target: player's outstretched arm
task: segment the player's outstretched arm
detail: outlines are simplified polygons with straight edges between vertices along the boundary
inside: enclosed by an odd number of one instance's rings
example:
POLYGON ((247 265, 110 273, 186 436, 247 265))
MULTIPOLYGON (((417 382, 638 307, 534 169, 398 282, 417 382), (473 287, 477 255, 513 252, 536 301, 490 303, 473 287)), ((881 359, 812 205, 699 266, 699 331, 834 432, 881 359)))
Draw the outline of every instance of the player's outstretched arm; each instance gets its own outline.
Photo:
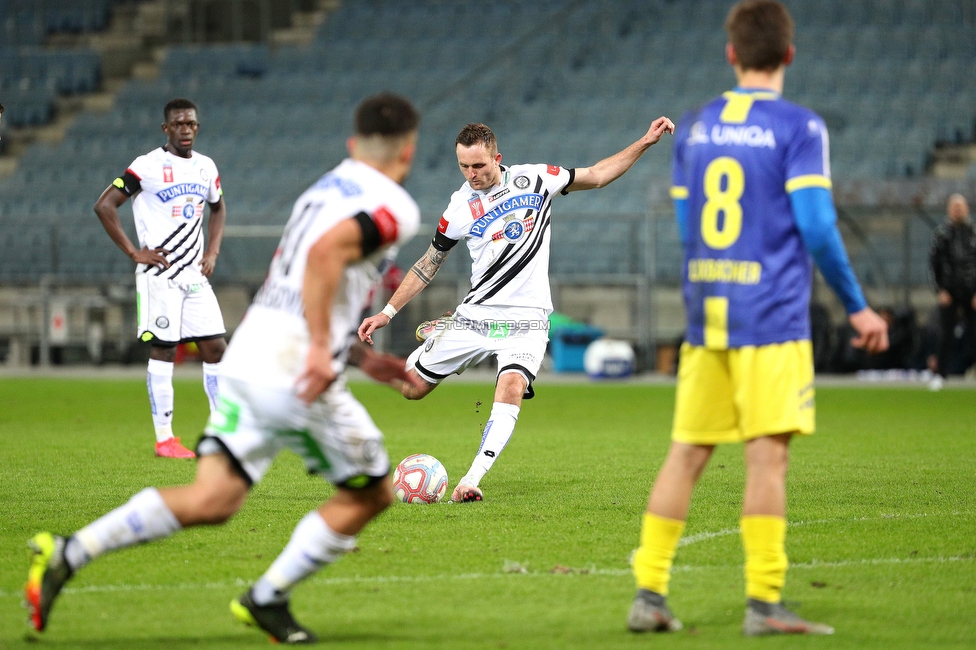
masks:
POLYGON ((128 200, 128 196, 113 185, 109 185, 101 195, 94 205, 94 210, 104 228, 110 237, 123 252, 135 262, 168 269, 169 263, 164 256, 168 251, 164 249, 157 249, 139 248, 133 244, 126 234, 121 225, 118 208, 128 200))
POLYGON ((586 190, 604 187, 627 172, 633 165, 648 149, 659 141, 665 133, 674 133, 674 123, 668 118, 663 116, 654 120, 643 137, 615 155, 602 160, 590 167, 576 169, 573 183, 566 188, 567 192, 586 190))
MULTIPOLYGON (((449 251, 441 251, 431 244, 426 252, 413 266, 393 295, 390 299, 389 304, 398 311, 421 292, 432 280, 449 255, 449 251)), ((360 340, 372 345, 371 333, 385 326, 391 321, 391 317, 384 312, 380 312, 364 320, 358 331, 360 340)))
POLYGON ((306 360, 306 368, 296 381, 299 397, 309 405, 330 386, 338 376, 332 366, 331 339, 331 312, 336 292, 346 266, 362 257, 362 228, 355 219, 346 219, 329 230, 316 241, 309 250, 303 283, 303 301, 310 338, 310 345, 306 360))
POLYGON ((212 275, 220 249, 226 221, 226 205, 222 197, 215 203, 209 203, 210 211, 208 222, 208 230, 207 245, 200 263, 202 274, 208 278, 212 275))

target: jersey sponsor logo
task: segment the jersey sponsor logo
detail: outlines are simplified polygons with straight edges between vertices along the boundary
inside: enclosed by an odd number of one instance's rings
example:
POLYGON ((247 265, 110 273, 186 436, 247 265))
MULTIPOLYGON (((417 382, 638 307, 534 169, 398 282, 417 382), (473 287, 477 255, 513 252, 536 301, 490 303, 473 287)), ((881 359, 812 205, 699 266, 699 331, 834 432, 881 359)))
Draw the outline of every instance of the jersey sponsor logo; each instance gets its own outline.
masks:
POLYGON ((485 233, 488 227, 492 223, 497 219, 517 210, 526 209, 538 211, 542 207, 544 200, 543 194, 531 193, 517 196, 504 200, 497 206, 473 223, 470 230, 470 234, 475 237, 482 237, 485 233))
POLYGON ((468 200, 469 208, 473 219, 477 219, 485 214, 483 206, 481 201, 479 197, 474 197, 468 200))
POLYGON ((385 207, 381 206, 373 212, 372 218, 379 231, 381 239, 381 246, 389 244, 396 240, 398 231, 397 222, 392 213, 385 207))
POLYGON ((515 178, 513 182, 516 188, 521 189, 525 189, 529 187, 530 181, 527 176, 521 175, 515 178))
POLYGON ((181 183, 162 190, 155 194, 161 201, 166 202, 178 197, 187 195, 196 196, 206 199, 208 192, 208 187, 197 183, 181 183))
POLYGON ((560 171, 560 167, 555 165, 547 165, 547 173, 551 175, 558 176, 558 175, 560 171))
POLYGON ((219 191, 221 191, 221 184, 219 174, 215 180, 215 188, 219 191))
POLYGON ((209 182, 210 179, 209 174, 205 168, 201 168, 203 169, 200 169, 200 178, 205 182, 209 182))
POLYGON ((169 165, 164 165, 162 169, 163 177, 163 182, 170 183, 174 182, 173 168, 169 165))
POLYGON ((691 128, 687 144, 691 145, 700 144, 710 144, 707 128, 704 123, 699 121, 693 124, 691 128))
POLYGON ((494 201, 510 193, 512 191, 507 187, 494 194, 489 197, 489 201, 494 201))
POLYGON ((445 216, 442 216, 438 224, 437 228, 437 232, 445 235, 449 224, 445 216))
POLYGON ((713 144, 719 146, 746 146, 756 148, 765 148, 776 149, 776 142, 772 129, 765 129, 756 125, 713 125, 710 131, 703 122, 696 122, 691 128, 687 141, 688 145, 703 144, 713 144))
POLYGON ((338 191, 346 198, 362 194, 362 188, 355 182, 347 178, 343 178, 332 172, 330 172, 321 177, 313 186, 312 189, 319 190, 326 190, 333 189, 338 191))
POLYGON ((168 328, 170 324, 169 320, 165 316, 161 316, 156 319, 155 323, 158 328, 164 329, 168 328))

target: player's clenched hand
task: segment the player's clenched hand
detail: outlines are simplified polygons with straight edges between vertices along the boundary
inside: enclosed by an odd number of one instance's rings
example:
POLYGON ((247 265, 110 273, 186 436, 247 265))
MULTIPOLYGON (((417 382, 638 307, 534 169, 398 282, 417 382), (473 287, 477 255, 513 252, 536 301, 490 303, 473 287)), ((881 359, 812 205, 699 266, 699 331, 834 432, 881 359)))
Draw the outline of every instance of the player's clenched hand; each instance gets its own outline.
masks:
POLYGON ((365 319, 359 328, 358 333, 360 340, 372 345, 371 334, 378 329, 386 326, 390 322, 390 318, 385 314, 381 312, 365 319))
POLYGON ((145 264, 152 266, 157 266, 163 269, 167 269, 170 265, 165 256, 169 251, 162 248, 150 249, 144 247, 132 254, 132 258, 136 263, 145 264))
POLYGON ((675 124, 668 118, 663 116, 654 120, 644 138, 650 145, 656 144, 665 133, 674 134, 675 124))
POLYGON ((215 267, 217 257, 217 253, 210 252, 206 252, 199 263, 201 269, 201 273, 206 277, 211 277, 215 267))
POLYGON ((858 334, 852 339, 851 344, 857 348, 862 348, 870 353, 878 353, 887 350, 889 346, 887 322, 880 317, 873 309, 868 307, 849 315, 849 322, 858 334))
POLYGON ((297 379, 295 385, 298 391, 298 397, 308 405, 315 401, 337 378, 337 374, 332 367, 332 355, 327 344, 320 344, 312 343, 307 354, 305 371, 297 379))

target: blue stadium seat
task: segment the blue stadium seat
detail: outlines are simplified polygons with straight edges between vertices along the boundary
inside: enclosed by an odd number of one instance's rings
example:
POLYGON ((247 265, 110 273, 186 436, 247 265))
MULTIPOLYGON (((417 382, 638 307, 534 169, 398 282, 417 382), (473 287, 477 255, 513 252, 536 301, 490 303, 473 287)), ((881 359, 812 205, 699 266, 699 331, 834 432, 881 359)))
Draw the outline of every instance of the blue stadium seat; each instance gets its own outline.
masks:
MULTIPOLYGON (((502 0, 488 7, 468 2, 403 3, 397 0, 363 0, 341 4, 319 29, 312 46, 269 48, 250 44, 170 47, 158 80, 127 82, 109 113, 80 115, 60 146, 36 144, 21 158, 21 172, 0 185, 0 220, 10 213, 37 214, 41 208, 89 217, 94 196, 137 155, 163 143, 159 130, 163 103, 182 94, 199 103, 202 125, 198 148, 215 159, 222 173, 230 207, 247 220, 285 219, 296 194, 343 155, 353 107, 366 94, 389 89, 409 95, 424 110, 416 171, 406 185, 416 195, 426 219, 439 215, 451 193, 460 185, 452 144, 461 125, 484 119, 498 132, 506 162, 553 162, 567 165, 590 164, 639 137, 651 119, 662 113, 676 118, 735 84, 723 57, 725 3, 714 0, 679 2, 668 0, 549 0, 530 3, 502 0), (458 27, 478 23, 492 48, 492 65, 471 57, 469 32, 458 27), (60 174, 61 197, 50 173, 67 165, 85 172, 60 174), (40 207, 38 193, 53 201, 40 207)), ((797 20, 797 60, 787 79, 786 96, 819 110, 830 126, 836 175, 870 178, 901 175, 908 165, 917 171, 936 138, 972 132, 976 91, 976 26, 962 22, 957 3, 946 0, 854 0, 844 3, 793 0, 789 5, 797 20)), ((99 67, 91 52, 56 53, 0 47, 0 87, 7 110, 4 123, 33 124, 48 120, 57 92, 84 92, 98 85, 99 67)), ((645 186, 668 178, 668 155, 656 147, 631 173, 606 190, 576 194, 560 201, 560 214, 645 212, 645 186)), ((51 5, 93 8, 59 14, 59 29, 84 29, 107 0, 51 0, 51 5)), ((8 20, 0 20, 0 36, 10 33, 8 20)))

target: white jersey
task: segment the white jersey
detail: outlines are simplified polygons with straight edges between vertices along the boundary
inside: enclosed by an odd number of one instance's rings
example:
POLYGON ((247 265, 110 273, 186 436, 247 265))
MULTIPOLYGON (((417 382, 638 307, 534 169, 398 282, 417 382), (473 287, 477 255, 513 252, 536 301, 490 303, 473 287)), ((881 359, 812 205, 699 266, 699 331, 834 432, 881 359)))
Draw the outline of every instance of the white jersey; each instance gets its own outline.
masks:
POLYGON ((361 312, 371 289, 380 276, 378 268, 388 256, 389 249, 411 239, 419 228, 420 218, 418 205, 399 184, 367 164, 348 159, 320 179, 297 200, 271 264, 267 278, 233 337, 221 361, 221 375, 237 377, 259 385, 293 388, 296 378, 304 371, 309 339, 302 292, 309 250, 325 233, 342 221, 354 217, 363 228, 365 256, 345 269, 336 293, 331 314, 330 344, 336 373, 344 369, 353 333, 359 328, 361 312))
POLYGON ((218 203, 222 194, 218 170, 212 159, 194 151, 189 159, 174 155, 160 147, 136 159, 113 185, 129 196, 134 196, 132 206, 139 244, 150 249, 163 248, 169 251, 165 257, 171 264, 167 270, 140 264, 137 271, 151 272, 155 275, 188 284, 205 281, 199 266, 204 250, 203 216, 205 203, 218 203))
POLYGON ((549 277, 551 202, 556 194, 564 191, 574 180, 576 170, 543 164, 527 164, 501 168, 501 183, 484 192, 473 190, 467 182, 453 195, 448 207, 440 221, 432 243, 435 248, 446 251, 464 238, 472 259, 471 289, 458 308, 462 312, 477 305, 489 307, 524 307, 552 311, 549 277))

